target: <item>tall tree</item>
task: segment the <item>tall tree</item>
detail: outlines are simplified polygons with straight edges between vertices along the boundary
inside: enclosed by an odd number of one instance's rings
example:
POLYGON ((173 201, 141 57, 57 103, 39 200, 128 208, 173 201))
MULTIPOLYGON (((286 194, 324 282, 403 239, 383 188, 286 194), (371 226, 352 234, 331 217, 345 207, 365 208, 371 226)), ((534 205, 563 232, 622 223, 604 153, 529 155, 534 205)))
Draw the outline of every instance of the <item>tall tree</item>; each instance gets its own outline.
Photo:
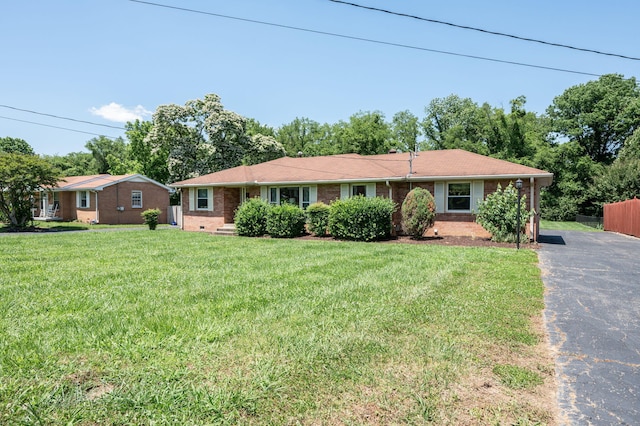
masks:
POLYGON ((20 229, 26 228, 32 219, 31 210, 33 203, 33 195, 39 188, 55 185, 59 178, 59 172, 53 168, 49 162, 37 156, 17 153, 0 152, 0 215, 8 221, 10 227, 20 229))
POLYGON ((125 141, 121 138, 111 139, 104 136, 99 136, 88 141, 85 146, 92 154, 96 163, 98 173, 101 174, 110 173, 110 168, 116 168, 127 161, 127 153, 125 141))
POLYGON ((154 147, 147 138, 153 126, 153 122, 137 120, 133 122, 127 122, 125 126, 127 139, 129 140, 128 151, 129 158, 134 164, 138 164, 139 173, 164 184, 169 183, 168 158, 168 151, 166 146, 162 146, 154 147))
POLYGON ((594 161, 609 164, 615 159, 624 142, 640 125, 640 88, 634 78, 625 79, 622 75, 614 74, 609 74, 600 77, 597 81, 592 81, 569 88, 561 95, 555 98, 552 105, 547 109, 547 114, 551 117, 554 131, 560 135, 580 144, 594 161))
POLYGON ((18 138, 4 137, 0 139, 0 152, 15 153, 21 153, 27 155, 36 155, 33 149, 27 142, 22 139, 18 138))
POLYGON ((448 149, 459 148, 482 154, 488 154, 486 139, 487 118, 485 111, 469 98, 461 98, 457 95, 451 95, 445 98, 436 98, 425 108, 426 118, 421 122, 426 139, 428 149, 448 149))
POLYGON ((41 157, 48 162, 54 167, 60 170, 62 176, 80 176, 97 174, 98 170, 93 156, 91 153, 83 152, 72 152, 63 156, 57 155, 46 155, 41 157))
POLYGON ((375 111, 373 112, 359 112, 351 116, 348 123, 339 123, 334 128, 334 134, 341 153, 357 153, 363 155, 383 154, 387 152, 391 145, 391 130, 382 112, 375 111))
POLYGON ((296 156, 300 153, 305 156, 329 155, 337 152, 333 144, 331 127, 327 124, 322 124, 307 118, 295 118, 292 122, 283 125, 276 131, 276 138, 284 147, 288 156, 296 156))
POLYGON ((190 100, 183 106, 172 104, 159 106, 153 116, 153 127, 145 139, 154 150, 166 150, 168 154, 168 168, 170 181, 178 181, 240 165, 245 155, 254 142, 246 132, 246 119, 231 111, 225 110, 218 95, 208 94, 202 99, 190 100))
POLYGON ((392 148, 399 149, 405 152, 411 151, 415 152, 421 149, 418 139, 421 134, 418 117, 406 109, 397 113, 393 116, 391 125, 392 129, 392 148))

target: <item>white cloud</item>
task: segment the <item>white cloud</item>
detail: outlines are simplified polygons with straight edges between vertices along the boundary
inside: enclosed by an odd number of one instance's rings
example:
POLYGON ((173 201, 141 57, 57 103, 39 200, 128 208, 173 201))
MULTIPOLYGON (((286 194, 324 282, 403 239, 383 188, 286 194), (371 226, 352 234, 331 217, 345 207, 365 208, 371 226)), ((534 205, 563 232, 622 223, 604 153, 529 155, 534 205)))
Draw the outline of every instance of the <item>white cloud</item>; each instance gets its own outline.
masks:
POLYGON ((127 108, 112 101, 110 104, 102 106, 98 108, 92 107, 89 111, 94 115, 96 115, 113 122, 125 123, 129 121, 142 120, 147 116, 151 116, 152 112, 147 110, 141 105, 131 108, 127 108))

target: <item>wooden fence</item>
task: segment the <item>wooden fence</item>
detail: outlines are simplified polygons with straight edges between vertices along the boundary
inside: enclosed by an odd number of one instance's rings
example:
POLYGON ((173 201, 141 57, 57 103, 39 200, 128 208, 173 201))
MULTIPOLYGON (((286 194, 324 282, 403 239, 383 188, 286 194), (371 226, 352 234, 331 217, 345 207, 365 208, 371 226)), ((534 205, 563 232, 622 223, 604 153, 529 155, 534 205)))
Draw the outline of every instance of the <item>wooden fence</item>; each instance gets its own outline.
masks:
POLYGON ((636 237, 640 237, 640 199, 634 198, 634 199, 621 202, 604 205, 604 230, 616 232, 634 236, 636 237))

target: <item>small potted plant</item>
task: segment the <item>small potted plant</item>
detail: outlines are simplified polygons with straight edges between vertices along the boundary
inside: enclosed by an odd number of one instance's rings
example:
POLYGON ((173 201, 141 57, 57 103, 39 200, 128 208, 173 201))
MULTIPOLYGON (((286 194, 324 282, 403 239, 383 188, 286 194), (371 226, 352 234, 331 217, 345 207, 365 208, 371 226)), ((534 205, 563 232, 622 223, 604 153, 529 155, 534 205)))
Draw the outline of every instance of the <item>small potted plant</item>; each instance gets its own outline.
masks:
POLYGON ((155 230, 157 226, 158 222, 158 218, 161 212, 160 210, 156 208, 157 209, 148 209, 141 213, 141 215, 144 219, 144 223, 147 224, 150 230, 155 230))

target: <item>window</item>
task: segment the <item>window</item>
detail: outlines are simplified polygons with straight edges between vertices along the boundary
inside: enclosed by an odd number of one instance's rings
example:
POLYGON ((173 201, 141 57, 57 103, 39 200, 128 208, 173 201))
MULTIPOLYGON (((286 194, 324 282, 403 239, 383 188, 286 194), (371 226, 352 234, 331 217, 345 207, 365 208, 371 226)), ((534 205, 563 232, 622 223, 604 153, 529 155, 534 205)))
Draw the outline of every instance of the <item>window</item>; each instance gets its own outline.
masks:
POLYGON ((208 210, 209 208, 209 204, 208 189, 204 188, 198 188, 197 191, 196 209, 199 210, 208 210))
POLYGON ((132 208, 141 208, 143 207, 142 202, 142 191, 139 191, 135 190, 131 192, 131 204, 132 208))
POLYGON ((360 195, 365 197, 367 196, 366 185, 352 185, 352 191, 351 195, 355 197, 360 195))
POLYGON ((471 184, 467 182, 465 183, 448 183, 447 202, 447 211, 471 211, 471 184))
POLYGON ((90 202, 89 191, 78 191, 76 192, 77 200, 77 208, 89 208, 90 206, 90 202))
POLYGON ((312 203, 315 202, 316 194, 316 187, 304 186, 306 187, 270 187, 268 193, 269 203, 273 205, 279 205, 287 203, 295 205, 305 209, 312 203))

